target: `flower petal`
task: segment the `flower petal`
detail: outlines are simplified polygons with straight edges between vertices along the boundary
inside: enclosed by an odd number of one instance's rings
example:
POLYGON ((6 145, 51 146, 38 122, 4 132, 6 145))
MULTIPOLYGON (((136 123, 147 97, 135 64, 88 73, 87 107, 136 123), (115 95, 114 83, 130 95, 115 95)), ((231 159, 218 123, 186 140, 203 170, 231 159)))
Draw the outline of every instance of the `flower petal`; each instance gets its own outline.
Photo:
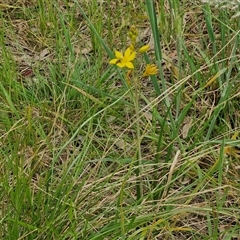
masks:
POLYGON ((136 52, 134 52, 136 51, 132 52, 130 56, 128 57, 128 61, 133 61, 134 60, 136 56, 136 52))
POLYGON ((119 59, 123 58, 123 54, 119 51, 116 50, 115 53, 116 58, 119 59))
POLYGON ((121 68, 125 67, 126 65, 126 64, 122 62, 119 62, 118 64, 117 62, 117 66, 121 68))
POLYGON ((111 64, 115 64, 120 60, 118 59, 112 59, 112 61, 111 59, 109 63, 111 64))
POLYGON ((124 54, 124 58, 125 57, 127 58, 131 55, 132 51, 130 47, 128 47, 125 52, 124 54))
POLYGON ((128 62, 125 64, 126 66, 127 67, 130 69, 134 69, 134 66, 132 62, 128 62))

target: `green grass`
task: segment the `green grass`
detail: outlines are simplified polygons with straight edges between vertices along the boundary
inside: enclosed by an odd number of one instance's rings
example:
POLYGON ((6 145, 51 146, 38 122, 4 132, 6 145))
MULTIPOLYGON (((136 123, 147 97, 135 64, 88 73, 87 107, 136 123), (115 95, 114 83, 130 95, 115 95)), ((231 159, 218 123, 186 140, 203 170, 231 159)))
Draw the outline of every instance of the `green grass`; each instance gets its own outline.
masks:
POLYGON ((0 239, 163 239, 238 239, 240 234, 239 207, 240 152, 238 134, 240 130, 239 101, 240 91, 239 66, 239 18, 230 18, 233 14, 231 9, 216 10, 213 6, 187 1, 170 0, 152 5, 152 1, 90 1, 47 1, 39 0, 28 3, 16 3, 0 4, 0 49, 1 53, 0 84, 0 239), (150 40, 151 51, 138 61, 137 66, 142 70, 147 62, 155 63, 159 69, 158 75, 147 78, 138 77, 138 84, 126 84, 124 72, 108 63, 114 55, 114 50, 125 50, 129 43, 127 33, 132 25, 136 25, 140 36, 136 45, 140 46, 150 40))

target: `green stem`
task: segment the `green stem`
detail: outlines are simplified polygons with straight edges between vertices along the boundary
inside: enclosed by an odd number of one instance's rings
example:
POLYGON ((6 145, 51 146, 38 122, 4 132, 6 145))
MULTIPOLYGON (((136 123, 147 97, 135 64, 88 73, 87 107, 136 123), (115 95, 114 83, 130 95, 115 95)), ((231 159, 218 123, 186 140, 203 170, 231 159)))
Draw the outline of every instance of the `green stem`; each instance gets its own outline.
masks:
POLYGON ((139 178, 139 181, 137 181, 137 187, 136 185, 137 195, 137 200, 139 200, 143 195, 143 191, 142 172, 142 162, 141 145, 141 141, 140 124, 139 103, 139 99, 138 84, 137 79, 133 78, 134 89, 133 100, 135 108, 136 118, 136 130, 137 148, 136 152, 137 162, 138 167, 136 170, 136 174, 139 178))

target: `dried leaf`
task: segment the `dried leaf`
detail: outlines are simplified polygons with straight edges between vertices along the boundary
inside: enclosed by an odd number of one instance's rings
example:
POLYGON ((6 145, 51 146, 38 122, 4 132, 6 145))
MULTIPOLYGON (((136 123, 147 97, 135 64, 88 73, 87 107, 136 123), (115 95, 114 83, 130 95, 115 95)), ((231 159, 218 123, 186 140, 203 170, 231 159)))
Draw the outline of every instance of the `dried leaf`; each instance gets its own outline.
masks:
POLYGON ((189 121, 183 126, 182 133, 183 139, 186 139, 188 135, 188 133, 191 127, 192 123, 192 119, 189 120, 191 121, 189 121))

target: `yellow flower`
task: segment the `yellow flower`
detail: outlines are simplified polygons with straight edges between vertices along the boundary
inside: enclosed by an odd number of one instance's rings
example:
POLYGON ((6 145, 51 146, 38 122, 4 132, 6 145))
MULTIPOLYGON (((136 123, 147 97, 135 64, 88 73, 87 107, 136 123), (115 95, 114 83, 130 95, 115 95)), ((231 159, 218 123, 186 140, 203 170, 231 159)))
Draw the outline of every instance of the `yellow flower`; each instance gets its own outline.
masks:
POLYGON ((120 51, 115 51, 115 57, 117 57, 113 59, 108 63, 112 64, 116 64, 118 67, 122 68, 126 67, 133 70, 134 66, 132 62, 135 58, 136 56, 136 52, 131 50, 130 46, 129 48, 127 48, 123 55, 120 51))
POLYGON ((152 75, 155 75, 158 71, 158 69, 156 65, 154 64, 147 64, 145 71, 143 74, 143 78, 144 77, 152 75))
POLYGON ((143 53, 147 51, 148 51, 149 47, 149 45, 145 45, 139 49, 139 53, 143 53))

